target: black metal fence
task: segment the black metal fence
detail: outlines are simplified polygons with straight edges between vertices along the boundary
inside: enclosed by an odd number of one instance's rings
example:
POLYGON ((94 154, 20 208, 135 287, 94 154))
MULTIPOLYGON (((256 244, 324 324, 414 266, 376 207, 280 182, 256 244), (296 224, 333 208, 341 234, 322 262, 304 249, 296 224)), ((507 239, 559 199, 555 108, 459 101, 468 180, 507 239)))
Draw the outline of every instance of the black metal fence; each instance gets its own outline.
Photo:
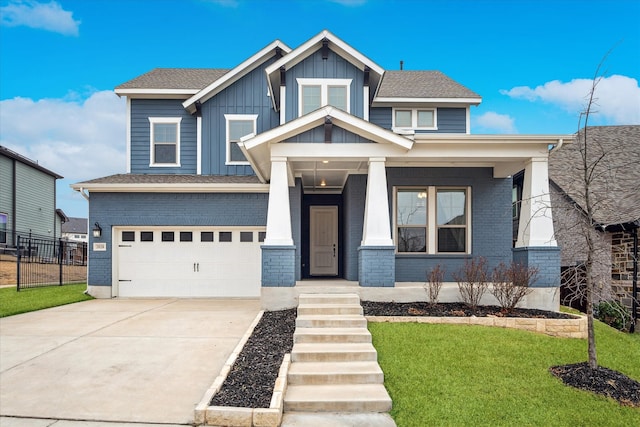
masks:
POLYGON ((86 281, 87 273, 87 243, 37 237, 18 235, 16 243, 17 271, 16 279, 17 290, 36 287, 60 285, 70 283, 81 283, 86 281))

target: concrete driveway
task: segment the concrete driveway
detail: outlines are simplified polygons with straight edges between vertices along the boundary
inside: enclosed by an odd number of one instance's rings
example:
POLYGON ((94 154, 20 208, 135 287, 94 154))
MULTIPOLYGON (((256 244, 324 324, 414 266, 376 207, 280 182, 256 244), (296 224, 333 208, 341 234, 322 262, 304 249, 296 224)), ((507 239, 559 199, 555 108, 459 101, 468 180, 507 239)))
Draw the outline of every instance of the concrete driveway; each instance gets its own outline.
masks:
POLYGON ((194 408, 214 380, 230 353, 260 310, 260 300, 170 299, 114 299, 88 301, 0 319, 0 415, 56 419, 185 424, 193 423, 194 408))

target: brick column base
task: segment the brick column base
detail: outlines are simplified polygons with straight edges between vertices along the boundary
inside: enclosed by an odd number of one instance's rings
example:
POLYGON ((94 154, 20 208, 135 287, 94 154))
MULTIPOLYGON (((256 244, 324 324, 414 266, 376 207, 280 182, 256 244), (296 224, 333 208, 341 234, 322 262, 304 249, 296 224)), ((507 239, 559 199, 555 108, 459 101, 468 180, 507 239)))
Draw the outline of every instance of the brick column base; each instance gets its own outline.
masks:
POLYGON ((271 246, 261 245, 262 253, 262 287, 294 287, 296 282, 295 275, 295 256, 296 246, 271 246))
POLYGON ((359 285, 365 287, 395 287, 395 246, 360 246, 358 250, 359 285))
POLYGON ((560 247, 531 246, 529 247, 518 247, 513 249, 513 261, 527 267, 538 267, 538 272, 537 280, 532 287, 560 287, 560 247))

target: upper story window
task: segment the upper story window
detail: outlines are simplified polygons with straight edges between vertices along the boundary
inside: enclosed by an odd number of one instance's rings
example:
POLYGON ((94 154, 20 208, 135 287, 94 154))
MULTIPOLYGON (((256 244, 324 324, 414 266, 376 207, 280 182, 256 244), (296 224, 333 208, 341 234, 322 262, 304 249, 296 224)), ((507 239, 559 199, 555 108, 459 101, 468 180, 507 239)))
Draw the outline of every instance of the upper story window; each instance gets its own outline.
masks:
POLYGON ((329 105, 333 106, 347 112, 350 112, 350 91, 351 79, 327 79, 297 78, 299 97, 299 116, 306 114, 324 106, 329 105))
POLYGON ((437 130, 437 110, 434 108, 393 108, 393 120, 392 127, 394 132, 404 132, 418 130, 437 130))
POLYGON ((167 117, 149 117, 150 127, 150 166, 155 167, 171 167, 180 166, 180 126, 181 118, 167 117))
POLYGON ((470 253, 470 188, 454 188, 429 186, 425 187, 397 188, 395 194, 394 236, 398 253, 416 253, 431 254, 454 253, 470 253))
POLYGON ((256 133, 256 124, 258 115, 225 114, 226 126, 226 164, 231 165, 248 165, 249 163, 238 145, 241 138, 247 135, 256 133))

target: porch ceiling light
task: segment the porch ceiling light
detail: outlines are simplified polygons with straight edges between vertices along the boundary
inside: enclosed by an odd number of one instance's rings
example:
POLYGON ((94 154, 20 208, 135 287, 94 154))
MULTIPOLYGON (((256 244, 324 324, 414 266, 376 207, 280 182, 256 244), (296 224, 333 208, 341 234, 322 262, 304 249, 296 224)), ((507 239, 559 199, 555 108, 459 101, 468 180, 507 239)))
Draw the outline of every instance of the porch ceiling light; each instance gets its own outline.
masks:
POLYGON ((327 164, 330 162, 327 160, 323 160, 322 162, 323 164, 327 164))
POLYGON ((93 237, 101 237, 102 231, 102 230, 98 222, 95 222, 94 228, 92 229, 93 237))
POLYGON ((320 183, 320 186, 324 187, 326 186, 326 182, 325 179, 322 179, 320 183))

